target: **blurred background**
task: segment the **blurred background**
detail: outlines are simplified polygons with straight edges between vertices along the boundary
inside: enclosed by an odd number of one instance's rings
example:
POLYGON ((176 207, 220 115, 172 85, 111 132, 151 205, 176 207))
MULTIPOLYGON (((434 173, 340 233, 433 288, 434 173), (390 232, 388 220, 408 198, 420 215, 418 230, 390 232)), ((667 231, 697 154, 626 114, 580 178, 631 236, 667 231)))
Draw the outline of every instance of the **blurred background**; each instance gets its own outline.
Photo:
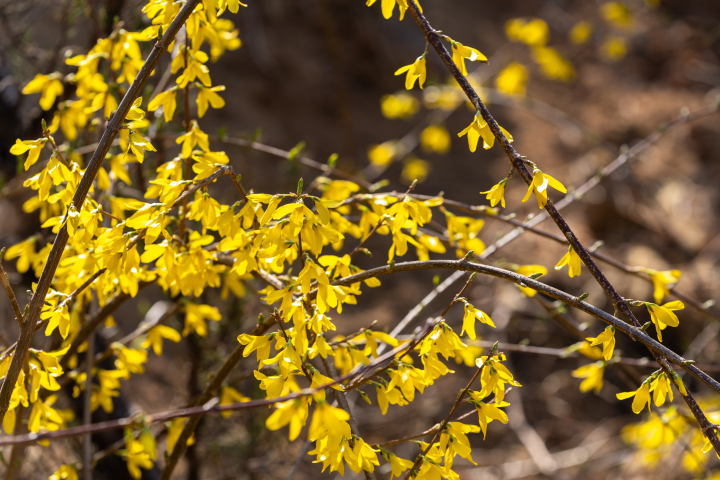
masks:
MULTIPOLYGON (((514 147, 573 192, 628 149, 660 131, 663 135, 562 211, 584 246, 604 242, 598 251, 624 265, 683 272, 677 289, 707 306, 715 318, 688 307, 680 315, 680 327, 664 331, 664 344, 704 365, 720 365, 718 309, 707 302, 720 296, 720 120, 708 110, 720 100, 720 3, 716 0, 629 0, 623 3, 585 0, 507 0, 503 2, 460 0, 425 0, 421 3, 432 26, 487 55, 489 64, 468 63, 471 78, 497 120, 515 139, 514 147)), ((465 139, 456 136, 474 117, 434 52, 427 54, 428 76, 424 89, 404 90, 404 77, 392 74, 424 53, 425 40, 412 18, 384 20, 378 4, 368 7, 360 0, 252 0, 237 15, 225 14, 237 25, 242 46, 209 65, 214 85, 225 85, 226 108, 208 111, 200 124, 207 133, 257 141, 287 151, 304 142, 302 156, 324 163, 336 152, 340 169, 372 182, 387 181, 386 189, 402 191, 417 178, 416 194, 438 195, 471 205, 487 205, 483 192, 507 175, 510 166, 499 147, 470 153, 465 139)), ((720 466, 712 452, 690 462, 698 447, 692 425, 655 457, 633 443, 628 425, 652 418, 631 413, 630 401, 618 402, 614 394, 635 389, 653 367, 607 367, 601 393, 579 392, 580 381, 570 373, 593 360, 551 351, 518 352, 523 345, 559 350, 603 331, 599 321, 542 299, 525 297, 514 285, 479 277, 465 295, 472 304, 489 314, 498 328, 477 328, 484 342, 507 344, 508 366, 523 386, 508 393, 510 424, 491 423, 486 439, 472 435, 474 465, 458 458, 455 465, 462 479, 553 478, 557 479, 710 478, 720 466), (575 328, 564 328, 554 317, 561 316, 575 328)), ((40 231, 37 213, 23 213, 22 204, 33 195, 19 186, 17 159, 8 152, 16 140, 40 137, 40 118, 53 118, 37 106, 37 96, 22 96, 19 91, 37 73, 70 72, 63 59, 84 52, 121 22, 131 31, 147 25, 138 0, 0 0, 0 167, 2 174, 0 246, 10 246, 40 231), (88 1, 100 16, 91 22, 88 1)), ((289 444, 286 431, 271 432, 263 427, 269 411, 255 410, 223 417, 204 418, 176 477, 194 479, 317 479, 322 468, 305 454, 303 436, 289 444)), ((219 306, 225 319, 211 325, 208 338, 184 338, 180 344, 166 344, 166 355, 148 359, 145 372, 124 383, 116 412, 155 412, 186 405, 235 345, 237 334, 251 330, 262 309, 250 283, 245 297, 221 300, 219 292, 206 292, 204 302, 219 306)), ((406 408, 391 407, 386 417, 354 396, 349 397, 364 440, 378 444, 424 431, 443 419, 473 370, 457 364, 454 374, 441 378, 406 408)), ((332 317, 342 335, 372 323, 389 331, 449 273, 419 272, 384 276, 382 291, 365 291, 359 303, 332 317)), ((491 265, 540 264, 550 269, 543 281, 572 294, 589 293, 588 301, 611 312, 612 307, 585 268, 577 279, 552 268, 567 250, 560 244, 527 232, 486 259, 491 265)), ((225 143, 214 149, 226 151, 246 187, 265 194, 294 191, 301 176, 307 185, 321 173, 298 162, 225 143)), ((29 449, 20 478, 44 478, 81 449, 80 442, 68 441, 29 449)), ((116 327, 103 329, 98 340, 106 345, 132 331, 163 293, 151 286, 115 314, 116 327)), ((654 289, 646 280, 600 263, 623 297, 650 300, 654 289)), ((517 176, 508 182, 505 213, 521 221, 539 212, 534 201, 520 203, 527 186, 517 176)), ((247 361, 231 376, 230 384, 253 399, 262 396, 247 361)), ((404 333, 442 311, 462 285, 463 278, 428 306, 404 333)), ((384 264, 389 239, 375 236, 368 245, 376 256, 357 260, 361 269, 384 264)), ((7 345, 19 334, 4 296, 0 300, 0 334, 7 345)), ((99 463, 96 478, 126 478, 125 462, 114 456, 99 463)), ((509 225, 487 219, 479 237, 489 246, 512 229, 509 225)), ((649 355, 641 346, 617 334, 621 356, 639 359, 649 355)), ((35 277, 14 272, 14 262, 6 262, 15 291, 27 291, 35 277)), ((706 387, 685 376, 686 385, 714 411, 719 409, 706 387)), ((398 456, 412 459, 420 449, 412 442, 392 447, 398 456)), ((463 311, 457 305, 446 318, 451 326, 460 328, 463 311)), ((152 142, 174 156, 175 143, 158 135, 152 142)), ((237 192, 217 186, 216 198, 231 204, 237 192)), ((149 94, 167 65, 166 57, 150 82, 149 94)), ((99 448, 122 437, 94 438, 99 448)), ((555 233, 557 228, 546 221, 537 228, 555 233)), ((636 312, 642 322, 650 320, 644 307, 636 312)), ((144 471, 144 478, 157 478, 158 470, 144 471)), ((72 408, 71 394, 58 401, 72 408)), ((390 470, 379 469, 380 478, 389 478, 390 470)), ((412 249, 402 260, 416 259, 412 249)), ((435 258, 454 257, 452 250, 435 258)))

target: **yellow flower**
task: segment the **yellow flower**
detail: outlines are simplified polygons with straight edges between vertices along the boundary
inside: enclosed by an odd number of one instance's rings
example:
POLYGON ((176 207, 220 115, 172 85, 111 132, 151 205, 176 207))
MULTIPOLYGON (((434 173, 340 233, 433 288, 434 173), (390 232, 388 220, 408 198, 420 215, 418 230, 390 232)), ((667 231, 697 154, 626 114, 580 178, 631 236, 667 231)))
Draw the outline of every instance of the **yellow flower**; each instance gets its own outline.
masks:
MULTIPOLYGON (((475 152, 477 147, 478 142, 481 136, 484 142, 483 147, 485 149, 491 148, 494 144, 495 138, 491 130, 478 111, 475 116, 472 123, 465 129, 458 134, 458 138, 467 134, 469 148, 471 152, 475 152)), ((513 141, 513 137, 503 127, 499 127, 507 139, 511 142, 513 141)))
POLYGON ((185 88, 188 83, 198 78, 204 86, 209 87, 212 85, 208 67, 204 64, 208 59, 207 54, 200 50, 190 52, 187 56, 188 58, 187 65, 184 65, 184 56, 182 51, 177 55, 176 59, 180 58, 179 62, 173 61, 172 68, 173 73, 177 71, 181 65, 185 68, 184 72, 175 80, 179 88, 185 88))
POLYGON ((185 336, 194 331, 199 335, 203 337, 207 336, 207 329, 206 320, 218 321, 222 318, 220 313, 217 308, 206 305, 200 305, 188 303, 185 308, 186 317, 185 320, 185 327, 182 333, 185 336))
POLYGON ((653 393, 653 400, 656 406, 662 406, 665 402, 667 395, 672 403, 673 400, 672 385, 666 373, 661 373, 652 381, 650 389, 653 393))
POLYGON ((599 54, 602 59, 610 63, 618 62, 625 58, 627 54, 627 44, 624 38, 616 36, 607 38, 599 48, 599 54))
POLYGON ((404 161, 403 169, 401 173, 401 180, 403 184, 408 185, 412 184, 416 179, 418 183, 423 183, 427 178, 430 171, 431 164, 429 162, 416 158, 410 158, 404 161))
POLYGON ((484 192, 480 192, 480 194, 486 194, 486 199, 490 200, 492 208, 500 202, 503 208, 506 206, 504 196, 504 191, 507 181, 507 177, 500 182, 496 184, 489 190, 484 192))
POLYGON ((78 475, 76 467, 73 465, 63 465, 49 477, 48 476, 48 480, 78 480, 78 475))
POLYGON ((601 8, 601 13, 606 21, 615 27, 620 28, 626 28, 632 26, 634 21, 632 15, 627 6, 620 2, 614 1, 605 3, 601 8))
POLYGON ((8 248, 5 253, 4 260, 11 260, 18 257, 18 260, 16 266, 18 273, 25 273, 29 268, 32 260, 36 253, 35 250, 35 245, 37 241, 34 236, 8 248))
POLYGON ((278 430, 286 425, 290 424, 289 433, 289 440, 294 441, 298 436, 307 419, 308 413, 308 400, 304 397, 279 403, 275 405, 276 409, 266 420, 266 427, 271 430, 278 430))
POLYGON ((63 93, 63 83, 60 81, 61 75, 57 72, 50 75, 37 74, 33 80, 32 80, 23 88, 22 93, 27 94, 42 92, 40 103, 41 108, 46 111, 51 109, 55 102, 56 98, 63 93))
MULTIPOLYGON (((222 391, 220 396, 220 400, 219 405, 227 405, 235 403, 249 402, 251 399, 243 395, 235 389, 229 386, 223 386, 222 391)), ((231 416, 233 412, 231 411, 224 411, 220 413, 225 419, 231 416)))
POLYGON ((196 101, 198 108, 198 115, 201 119, 207 110, 209 103, 213 108, 218 109, 225 106, 225 102, 223 98, 219 96, 216 92, 225 91, 225 86, 219 86, 208 88, 204 87, 200 84, 196 84, 198 92, 196 101))
POLYGON ((587 42, 590 38, 593 32, 593 28, 591 23, 587 21, 580 21, 574 25, 571 29, 569 33, 569 37, 572 43, 577 45, 581 45, 587 42))
POLYGON ((557 50, 549 47, 535 47, 532 51, 533 60, 540 65, 542 73, 547 77, 555 80, 567 82, 572 81, 575 77, 575 70, 572 63, 561 55, 557 50))
POLYGON ((169 90, 158 94, 148 105, 148 110, 155 111, 162 106, 163 110, 163 114, 165 122, 169 122, 172 120, 176 107, 177 103, 176 99, 177 87, 173 87, 169 90))
POLYGON ((419 108, 419 101, 413 96, 407 93, 403 92, 393 95, 384 95, 381 99, 381 111, 384 116, 389 119, 403 118, 407 118, 415 114, 419 108))
POLYGON ((542 173, 539 169, 535 168, 533 172, 533 180, 529 186, 526 194, 522 201, 525 202, 530 198, 530 194, 534 193, 538 202, 539 208, 544 208, 548 201, 547 192, 548 187, 550 186, 563 193, 567 193, 567 191, 563 184, 550 176, 542 173))
POLYGON ((145 111, 144 111, 139 107, 142 103, 142 97, 136 98, 131 107, 124 120, 131 120, 129 121, 139 120, 143 119, 145 115, 145 111))
POLYGON ((508 420, 507 414, 499 408, 509 406, 509 403, 502 401, 492 404, 481 402, 476 402, 476 409, 478 413, 479 424, 483 433, 483 439, 486 439, 487 425, 494 420, 497 420, 504 424, 507 424, 508 420))
POLYGON ((135 131, 131 131, 129 139, 129 148, 125 154, 125 158, 131 151, 135 155, 140 163, 143 163, 144 159, 144 151, 156 151, 155 147, 151 143, 151 142, 143 137, 135 131))
MULTIPOLYGON (((172 420, 168 426, 167 433, 167 448, 168 452, 172 452, 182 432, 185 423, 185 419, 181 418, 177 418, 172 420)), ((195 441, 194 433, 187 442, 187 446, 193 445, 195 441)))
POLYGON ((143 341, 142 346, 144 348, 148 348, 152 346, 154 353, 159 356, 162 355, 163 343, 163 338, 167 339, 173 342, 178 343, 181 339, 181 335, 175 330, 173 328, 161 325, 157 325, 148 331, 147 338, 143 341))
POLYGON ((650 377, 641 386, 637 391, 618 393, 616 396, 620 401, 635 396, 632 406, 633 412, 637 414, 641 413, 647 403, 649 410, 651 398, 650 393, 650 377))
POLYGON ((396 76, 401 74, 407 71, 405 86, 407 90, 412 90, 416 80, 419 80, 419 87, 422 89, 426 79, 426 64, 425 55, 421 55, 413 64, 402 67, 395 72, 396 76))
POLYGON ((547 43, 549 36, 549 28, 546 22, 538 17, 530 20, 519 18, 514 18, 505 23, 505 35, 512 41, 524 43, 531 46, 542 46, 547 43))
MULTIPOLYGON (((404 15, 408 8, 407 0, 381 0, 381 5, 382 13, 385 19, 390 19, 392 15, 396 2, 399 8, 399 20, 403 20, 404 15)), ((373 5, 377 0, 367 0, 366 5, 369 6, 373 5)), ((422 13, 422 8, 417 0, 414 1, 422 13)))
POLYGON ((490 317, 485 313, 472 306, 469 302, 465 302, 464 307, 463 327, 461 333, 461 334, 467 331, 469 339, 476 339, 475 326, 475 321, 476 319, 483 323, 495 328, 495 326, 490 317))
POLYGON ((661 331, 668 326, 675 327, 679 326, 679 320, 673 311, 684 309, 684 304, 680 301, 672 301, 661 306, 653 303, 644 302, 651 315, 651 320, 655 325, 659 341, 662 341, 661 331))
POLYGON ((153 463, 149 455, 145 450, 143 445, 131 437, 128 437, 126 444, 125 454, 128 470, 131 476, 135 479, 140 479, 142 476, 141 468, 148 470, 153 468, 153 463))
POLYGON ((569 275, 571 278, 575 276, 579 276, 581 274, 581 270, 582 262, 578 254, 574 250, 571 245, 565 255, 564 255, 555 267, 556 270, 560 270, 563 266, 568 265, 569 267, 569 275))
MULTIPOLYGON (((515 273, 529 277, 532 275, 540 273, 542 277, 542 275, 547 275, 547 268, 541 265, 520 265, 510 269, 512 269, 515 273)), ((537 291, 531 288, 518 285, 518 287, 523 293, 529 297, 533 297, 536 295, 537 291)))
POLYGON ((501 91, 511 95, 526 95, 527 69, 522 64, 515 62, 511 62, 499 73, 496 79, 496 87, 501 91))
POLYGON ((482 63, 487 62, 487 57, 476 49, 462 45, 461 43, 452 41, 453 61, 460 70, 463 76, 467 76, 468 72, 465 63, 465 59, 472 61, 478 61, 482 63))
POLYGON ((399 477, 404 471, 410 468, 414 465, 413 461, 400 458, 393 454, 387 451, 381 449, 381 454, 390 465, 391 467, 391 473, 390 480, 395 476, 399 477))
POLYGON ((607 362, 610 360, 612 356, 615 344, 615 340, 614 336, 615 328, 611 325, 606 327, 606 329, 601 334, 596 337, 589 337, 585 339, 591 342, 589 346, 603 345, 603 356, 607 362))
POLYGON ((39 155, 47 140, 43 138, 44 139, 40 139, 29 141, 23 141, 19 139, 16 139, 16 143, 10 149, 10 153, 14 155, 21 155, 24 153, 29 151, 28 156, 24 163, 25 170, 27 170, 38 161, 39 155))
POLYGON ((395 154, 395 146, 394 142, 389 141, 382 144, 371 146, 368 151, 368 157, 371 163, 375 165, 382 166, 388 165, 393 161, 395 154))
POLYGON ((423 149, 428 152, 434 152, 440 154, 445 154, 450 150, 451 144, 451 138, 447 129, 440 125, 430 125, 421 132, 420 138, 423 149))
POLYGON ((682 274, 679 270, 657 271, 646 269, 645 272, 648 273, 653 284, 654 288, 654 297, 655 303, 661 303, 664 297, 669 295, 669 285, 675 285, 680 279, 682 274))
POLYGON ((180 136, 176 140, 176 144, 182 144, 182 156, 185 158, 190 158, 195 145, 198 145, 203 151, 208 152, 210 151, 208 137, 199 127, 196 121, 193 120, 190 131, 180 136))
POLYGON ((602 361, 598 361, 598 362, 580 367, 572 372, 572 376, 578 378, 584 378, 580 386, 580 391, 584 393, 594 389, 596 394, 599 394, 603 385, 603 376, 606 363, 602 361))

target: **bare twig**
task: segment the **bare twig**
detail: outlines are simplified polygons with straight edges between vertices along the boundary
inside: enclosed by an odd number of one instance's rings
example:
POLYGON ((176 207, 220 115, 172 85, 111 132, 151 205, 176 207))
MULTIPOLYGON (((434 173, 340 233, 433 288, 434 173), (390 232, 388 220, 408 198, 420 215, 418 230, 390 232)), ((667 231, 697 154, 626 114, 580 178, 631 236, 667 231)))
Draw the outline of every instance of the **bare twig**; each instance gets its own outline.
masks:
POLYGON ((7 295, 13 310, 15 314, 15 317, 19 327, 22 328, 23 320, 23 314, 20 308, 13 290, 9 282, 8 276, 4 269, 2 265, 2 258, 4 258, 5 248, 0 251, 0 280, 7 295))

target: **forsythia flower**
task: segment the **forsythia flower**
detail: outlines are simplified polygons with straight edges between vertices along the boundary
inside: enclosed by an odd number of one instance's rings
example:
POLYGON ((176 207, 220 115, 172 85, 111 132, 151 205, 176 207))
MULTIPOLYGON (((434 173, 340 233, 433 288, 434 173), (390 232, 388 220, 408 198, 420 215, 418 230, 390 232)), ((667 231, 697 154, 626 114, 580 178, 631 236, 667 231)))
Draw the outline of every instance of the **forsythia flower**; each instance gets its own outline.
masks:
POLYGON ((599 394, 603 385, 603 376, 606 363, 602 361, 598 361, 598 362, 580 367, 572 372, 572 376, 578 378, 584 378, 580 385, 580 391, 584 393, 594 389, 596 394, 599 394))
POLYGON ((467 331, 469 339, 476 339, 475 326, 475 319, 494 328, 496 327, 488 315, 472 306, 469 302, 465 302, 464 307, 463 327, 461 333, 461 334, 467 331))
MULTIPOLYGON (((483 149, 490 149, 494 144, 495 138, 489 126, 478 112, 475 116, 473 122, 465 129, 458 134, 458 138, 468 134, 468 142, 470 151, 475 153, 478 142, 481 136, 484 142, 483 149)), ((513 137, 501 126, 499 127, 509 142, 513 142, 513 137)))
MULTIPOLYGON (((486 439, 487 425, 494 420, 497 420, 504 424, 507 424, 508 420, 507 414, 499 408, 509 406, 509 403, 502 401, 491 404, 478 401, 475 403, 478 414, 479 424, 483 434, 483 439, 486 439)), ((471 394, 476 392, 472 392, 471 394)))
POLYGON ((563 266, 568 265, 569 267, 569 275, 571 278, 575 276, 579 276, 581 273, 581 268, 582 262, 578 254, 574 250, 571 245, 565 255, 564 255, 555 267, 556 270, 560 270, 563 266))
POLYGON ((424 150, 428 152, 433 152, 441 154, 445 154, 450 150, 451 144, 451 137, 447 130, 442 125, 430 125, 423 130, 420 136, 421 144, 424 150))
POLYGON ((22 93, 27 94, 42 92, 40 103, 41 108, 46 111, 51 109, 56 99, 64 90, 62 82, 60 80, 61 76, 58 72, 53 74, 47 75, 37 74, 33 80, 32 80, 23 88, 22 93))
POLYGON ((511 95, 526 95, 527 69, 522 64, 515 62, 511 62, 499 73, 496 79, 496 85, 498 90, 511 95))
POLYGON ((601 12, 606 21, 612 25, 619 28, 626 28, 632 26, 633 22, 633 17, 627 6, 620 2, 616 1, 604 3, 601 8, 601 12))
POLYGON ((641 413, 647 403, 649 410, 651 401, 650 390, 650 377, 641 386, 637 391, 618 393, 616 396, 620 401, 635 396, 632 406, 633 412, 637 414, 641 413))
POLYGON ((661 306, 653 303, 645 302, 645 304, 651 316, 651 320, 655 326, 659 341, 662 341, 661 331, 668 326, 675 327, 679 326, 679 320, 673 311, 684 309, 684 304, 680 301, 672 301, 661 306))
POLYGON ((506 178, 496 184, 489 190, 484 192, 480 192, 480 194, 486 194, 486 199, 490 200, 492 208, 499 203, 501 203, 502 207, 505 208, 504 190, 507 182, 507 178, 506 178))
MULTIPOLYGON (((233 403, 246 402, 252 401, 250 398, 243 395, 235 389, 229 386, 223 386, 222 391, 220 396, 220 400, 219 405, 228 405, 233 403)), ((225 419, 231 416, 233 412, 231 411, 224 411, 220 413, 225 419)))
POLYGON ((590 38, 593 32, 593 28, 591 23, 587 21, 580 21, 574 25, 571 29, 569 33, 569 37, 572 43, 577 45, 581 45, 587 42, 590 38))
POLYGON ((627 44, 625 38, 614 36, 606 39, 598 50, 600 57, 607 62, 612 63, 621 61, 627 54, 627 44))
POLYGON ((177 87, 174 87, 169 90, 158 94, 153 99, 148 105, 148 110, 153 111, 157 110, 161 105, 163 108, 163 114, 165 122, 169 122, 172 120, 176 107, 177 103, 176 99, 177 87))
POLYGON ((381 99, 381 111, 384 116, 389 119, 402 118, 408 118, 415 114, 419 108, 419 101, 413 96, 407 93, 403 92, 392 95, 384 95, 381 99))
POLYGON ((426 64, 425 55, 422 56, 418 57, 413 64, 402 67, 395 72, 396 76, 401 74, 407 71, 405 86, 407 90, 412 90, 416 80, 419 80, 419 87, 422 89, 426 79, 426 64))
POLYGON ((78 475, 76 467, 73 465, 62 465, 59 469, 48 478, 48 480, 78 480, 78 475))
POLYGON ((615 329, 611 324, 601 334, 596 337, 589 337, 585 339, 591 342, 589 346, 595 346, 601 344, 603 345, 603 356, 607 362, 610 360, 612 356, 615 343, 615 339, 614 335, 615 329))
POLYGON ((668 287, 677 283, 680 279, 682 274, 679 270, 657 271, 646 269, 645 272, 649 274, 651 280, 654 287, 654 297, 655 303, 661 303, 664 297, 670 294, 668 287))
POLYGON ((194 146, 197 145, 205 152, 209 152, 210 150, 209 146, 208 135, 200 129, 196 121, 193 121, 190 131, 180 136, 176 140, 176 144, 182 144, 182 156, 185 158, 190 158, 194 146))
POLYGON ((163 345, 163 339, 167 339, 173 342, 178 343, 181 339, 181 335, 175 330, 173 328, 162 325, 158 325, 148 330, 147 337, 142 344, 142 348, 148 348, 152 346, 154 353, 159 356, 162 355, 163 345))
MULTIPOLYGON (((408 8, 407 0, 381 0, 381 5, 382 13, 385 19, 391 19, 393 11, 396 3, 398 4, 400 14, 398 19, 403 21, 404 15, 408 8)), ((367 0, 366 5, 369 6, 373 5, 377 0, 367 0)), ((419 9, 422 13, 422 8, 417 0, 415 2, 419 9)))
POLYGON ((198 115, 201 119, 207 110, 209 103, 213 108, 218 109, 225 106, 225 102, 223 98, 219 96, 216 92, 225 91, 225 86, 204 87, 200 84, 196 84, 198 90, 196 102, 198 107, 198 115))
POLYGON ((34 164, 36 163, 43 148, 47 140, 45 138, 31 141, 24 141, 17 139, 15 144, 10 149, 10 153, 14 155, 21 155, 24 153, 29 151, 28 156, 24 163, 24 167, 26 171, 34 164))
MULTIPOLYGON (((547 274, 547 268, 541 265, 515 265, 511 266, 511 270, 521 275, 529 277, 535 274, 541 274, 540 276, 547 274)), ((537 291, 529 287, 525 287, 517 285, 520 290, 528 297, 533 297, 536 295, 537 291)))
POLYGON ((533 60, 540 65, 542 73, 547 77, 552 79, 566 82, 574 79, 575 75, 575 70, 572 63, 561 55, 557 50, 549 47, 535 47, 532 51, 533 60))
POLYGON ((458 42, 452 41, 453 62, 454 62, 461 72, 463 76, 467 76, 468 72, 465 63, 465 59, 472 61, 478 61, 482 63, 487 62, 487 57, 476 49, 465 46, 458 42))
POLYGON ((505 31, 506 35, 510 40, 524 43, 531 46, 542 46, 547 43, 549 36, 549 28, 546 22, 539 18, 535 18, 529 21, 521 18, 514 18, 505 23, 505 31))
POLYGON ((305 397, 299 398, 279 403, 275 405, 276 409, 266 420, 266 427, 271 430, 278 430, 286 425, 290 424, 289 433, 289 440, 294 441, 298 436, 307 419, 308 413, 308 402, 305 397))
POLYGON ((567 193, 567 191, 563 184, 554 178, 543 173, 539 169, 535 168, 533 171, 533 180, 529 186, 526 194, 522 201, 525 202, 530 198, 531 193, 534 193, 538 202, 539 208, 544 208, 548 201, 547 190, 549 186, 550 186, 563 193, 567 193))

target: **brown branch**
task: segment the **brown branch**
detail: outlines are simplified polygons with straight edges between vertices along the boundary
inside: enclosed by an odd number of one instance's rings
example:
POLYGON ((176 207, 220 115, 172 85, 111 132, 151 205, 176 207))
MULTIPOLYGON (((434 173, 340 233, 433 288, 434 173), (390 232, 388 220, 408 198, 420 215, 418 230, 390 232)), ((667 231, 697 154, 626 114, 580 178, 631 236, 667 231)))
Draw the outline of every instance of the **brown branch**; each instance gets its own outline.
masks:
MULTIPOLYGON (((525 159, 512 146, 501 129, 473 88, 454 63, 437 32, 430 25, 419 9, 414 0, 408 0, 408 6, 411 14, 416 22, 423 32, 427 40, 434 48, 468 98, 485 121, 514 168, 528 185, 532 185, 533 179, 525 164, 525 159)), ((588 252, 579 241, 565 220, 549 199, 544 209, 554 221, 569 243, 609 298, 617 310, 625 316, 631 324, 638 328, 641 324, 631 311, 627 302, 617 291, 594 262, 588 252)), ((697 405, 693 397, 689 394, 682 396, 696 416, 704 432, 710 423, 697 405)), ((720 456, 720 439, 715 435, 710 435, 709 439, 720 456)), ((662 365, 660 358, 653 352, 658 362, 662 365)))
POLYGON ((13 290, 9 282, 9 278, 2 265, 2 260, 4 257, 5 252, 5 248, 0 249, 0 282, 1 282, 15 314, 15 317, 19 327, 22 329, 23 319, 23 314, 20 308, 13 290))
MULTIPOLYGON (((110 147, 134 101, 141 93, 143 87, 155 68, 162 55, 174 38, 180 28, 199 2, 199 0, 188 0, 165 32, 162 39, 156 43, 108 124, 100 142, 77 188, 72 201, 75 206, 82 206, 89 190, 101 166, 110 147)), ((34 334, 36 324, 40 316, 47 292, 53 280, 55 273, 68 240, 67 226, 63 226, 58 232, 29 306, 29 310, 18 340, 16 353, 12 360, 0 391, 0 424, 6 414, 14 387, 34 334)))
MULTIPOLYGON (((655 340, 638 327, 633 326, 602 310, 565 292, 528 277, 496 267, 468 262, 464 260, 429 260, 427 261, 413 261, 378 267, 334 281, 332 285, 347 286, 371 278, 389 274, 410 271, 432 269, 446 269, 475 272, 503 279, 519 285, 521 283, 537 291, 562 302, 599 319, 621 331, 635 340, 639 341, 652 351, 663 356, 673 363, 682 368, 712 389, 720 394, 720 383, 699 369, 689 361, 655 340)), ((309 292, 308 297, 313 298, 317 294, 316 290, 309 292)))
MULTIPOLYGON (((311 395, 358 376, 375 367, 391 359, 408 348, 406 344, 397 347, 376 359, 357 372, 352 372, 334 379, 321 387, 305 389, 285 396, 272 399, 258 400, 221 405, 211 405, 205 404, 143 416, 133 416, 111 421, 101 422, 87 426, 83 425, 59 430, 31 434, 0 437, 0 447, 27 444, 46 439, 52 440, 102 432, 127 427, 137 422, 147 425, 185 417, 197 418, 203 415, 228 411, 235 411, 246 410, 269 406, 282 402, 311 395)), ((216 382, 218 388, 222 384, 222 380, 215 381, 223 373, 227 374, 232 368, 227 361, 205 390, 216 382)), ((418 335, 418 339, 423 338, 432 331, 437 322, 430 318, 418 335)), ((267 322, 263 325, 258 327, 250 334, 262 334, 263 328, 271 326, 271 322, 267 322)), ((176 447, 181 444, 182 433, 176 447)), ((190 421, 184 426, 187 430, 190 421)), ((240 352, 245 348, 241 345, 240 352)))

